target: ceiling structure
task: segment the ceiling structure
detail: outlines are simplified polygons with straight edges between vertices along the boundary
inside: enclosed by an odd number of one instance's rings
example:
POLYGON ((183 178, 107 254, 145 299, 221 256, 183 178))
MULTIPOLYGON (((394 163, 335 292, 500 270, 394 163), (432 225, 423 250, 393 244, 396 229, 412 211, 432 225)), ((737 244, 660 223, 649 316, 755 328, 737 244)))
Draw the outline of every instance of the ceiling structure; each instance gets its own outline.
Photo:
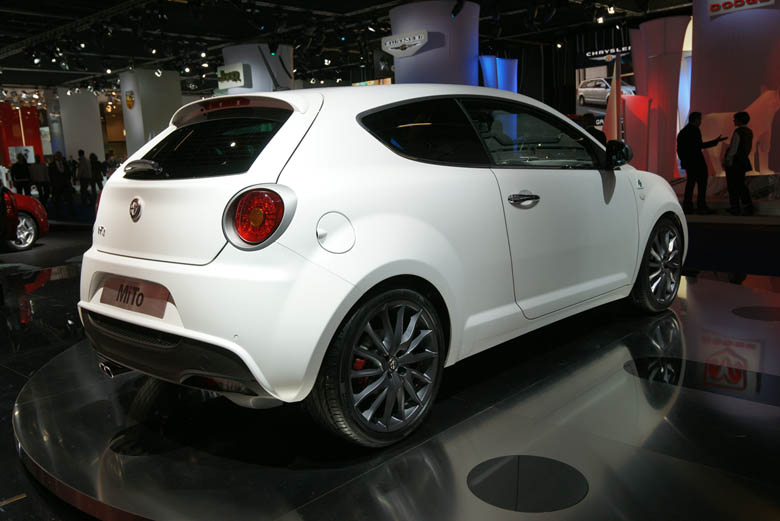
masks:
MULTIPOLYGON (((179 71, 182 77, 182 92, 209 93, 216 87, 216 67, 222 64, 222 47, 244 43, 293 44, 296 76, 331 79, 345 74, 353 78, 355 70, 371 60, 371 52, 378 51, 381 38, 390 34, 389 10, 408 1, 401 0, 341 0, 337 2, 293 0, 282 2, 251 0, 104 0, 97 2, 82 0, 40 0, 36 1, 6 0, 0 7, 0 87, 56 87, 100 89, 114 88, 119 72, 135 67, 179 71)), ((654 17, 692 13, 692 4, 683 0, 616 0, 610 3, 585 0, 557 0, 542 2, 519 0, 484 0, 480 2, 480 50, 511 56, 513 45, 551 45, 576 32, 598 31, 608 27, 623 29, 654 17)), ((461 2, 452 0, 454 14, 461 2)))

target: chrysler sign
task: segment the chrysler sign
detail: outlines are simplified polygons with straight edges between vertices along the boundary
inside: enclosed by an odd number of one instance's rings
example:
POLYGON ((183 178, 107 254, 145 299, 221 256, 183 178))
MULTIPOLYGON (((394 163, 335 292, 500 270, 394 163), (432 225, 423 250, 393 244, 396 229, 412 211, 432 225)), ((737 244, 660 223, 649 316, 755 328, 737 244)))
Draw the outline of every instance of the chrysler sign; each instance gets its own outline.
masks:
POLYGON ((393 35, 382 38, 382 50, 396 57, 404 57, 411 56, 418 52, 428 41, 428 30, 423 30, 399 35, 393 35))
POLYGON ((768 6, 774 4, 774 0, 730 0, 724 1, 712 0, 708 0, 710 17, 712 17, 733 12, 760 7, 768 6))

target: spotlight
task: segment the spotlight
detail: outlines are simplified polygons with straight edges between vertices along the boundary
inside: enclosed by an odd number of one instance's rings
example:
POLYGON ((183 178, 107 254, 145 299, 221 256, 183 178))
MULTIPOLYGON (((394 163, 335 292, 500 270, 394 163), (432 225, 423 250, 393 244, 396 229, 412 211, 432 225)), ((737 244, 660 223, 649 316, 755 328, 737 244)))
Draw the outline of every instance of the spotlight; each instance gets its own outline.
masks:
POLYGON ((81 49, 84 49, 86 47, 86 43, 85 42, 81 42, 79 46, 80 46, 81 49))
POLYGON ((162 76, 162 72, 160 68, 156 69, 154 73, 156 77, 160 77, 162 76))
POLYGON ((76 87, 74 91, 77 95, 80 91, 80 88, 78 87, 76 87))
POLYGON ((184 71, 186 73, 190 73, 191 71, 191 70, 189 66, 185 66, 184 71))
POLYGON ((563 47, 562 43, 558 42, 557 44, 556 42, 556 46, 559 50, 560 49, 563 47))
POLYGON ((331 60, 326 58, 324 60, 324 64, 325 66, 329 66, 331 64, 331 60))
POLYGON ((208 62, 205 62, 201 64, 203 68, 208 68, 209 66, 208 62))
POLYGON ((603 24, 604 22, 604 18, 603 16, 599 16, 598 18, 597 16, 596 22, 599 24, 603 24))
POLYGON ((271 56, 275 56, 277 54, 278 48, 278 43, 270 43, 268 44, 269 48, 269 51, 271 56))
POLYGON ((56 57, 52 57, 51 59, 51 63, 56 63, 57 60, 56 57))
POLYGON ((607 8, 607 13, 610 14, 615 14, 615 9, 614 5, 609 5, 607 8))
POLYGON ((69 66, 64 60, 60 62, 60 65, 61 69, 65 70, 69 70, 69 66))
POLYGON ((105 72, 107 73, 105 74, 110 74, 112 73, 112 69, 110 68, 106 68, 105 72))
POLYGON ((346 37, 345 36, 341 36, 340 39, 341 41, 345 41, 346 39, 346 37))
POLYGON ((316 82, 315 78, 311 78, 310 80, 310 84, 315 84, 316 82))
POLYGON ((337 78, 336 81, 336 83, 340 83, 342 82, 342 78, 337 78))
POLYGON ((205 79, 207 75, 205 73, 201 75, 202 79, 205 79))
POLYGON ((320 80, 320 84, 324 84, 325 83, 324 80, 320 80))
POLYGON ((376 32, 376 29, 373 27, 369 25, 367 28, 370 32, 376 32))
POLYGON ((294 68, 293 71, 293 73, 296 73, 297 72, 297 68, 294 68))
POLYGON ((201 52, 200 55, 202 58, 205 58, 207 54, 205 53, 207 52, 201 52))
POLYGON ((38 65, 41 61, 40 57, 36 56, 34 56, 33 61, 34 64, 38 65))
POLYGON ((33 93, 32 97, 34 98, 32 99, 38 100, 40 96, 39 95, 37 92, 35 93, 33 93))
POLYGON ((152 48, 151 53, 152 55, 156 55, 157 51, 157 49, 156 48, 152 48))
POLYGON ((70 90, 69 88, 66 92, 67 97, 68 96, 71 96, 72 94, 71 88, 70 90))
POLYGON ((452 10, 450 15, 452 19, 456 18, 463 8, 464 6, 464 1, 462 0, 457 0, 452 10))

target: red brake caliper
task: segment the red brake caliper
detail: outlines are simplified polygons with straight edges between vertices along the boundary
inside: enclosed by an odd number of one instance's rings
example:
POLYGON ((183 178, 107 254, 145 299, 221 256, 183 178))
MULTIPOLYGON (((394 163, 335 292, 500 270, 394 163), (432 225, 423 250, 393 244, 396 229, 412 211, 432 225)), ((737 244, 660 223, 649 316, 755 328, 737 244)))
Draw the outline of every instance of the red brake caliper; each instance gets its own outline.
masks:
MULTIPOLYGON (((355 358, 353 362, 353 370, 358 371, 364 369, 366 363, 366 359, 355 358)), ((368 377, 363 377, 358 379, 357 380, 357 384, 361 386, 367 385, 368 381, 368 377)))

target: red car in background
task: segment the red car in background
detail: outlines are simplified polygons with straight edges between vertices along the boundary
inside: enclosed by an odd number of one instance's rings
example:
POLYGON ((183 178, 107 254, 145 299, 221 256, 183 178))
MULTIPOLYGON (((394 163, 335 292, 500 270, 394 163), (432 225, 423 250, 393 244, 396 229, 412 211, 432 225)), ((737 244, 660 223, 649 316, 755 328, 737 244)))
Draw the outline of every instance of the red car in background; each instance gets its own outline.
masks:
POLYGON ((4 189, 3 192, 4 204, 6 208, 6 215, 5 232, 2 237, 11 249, 19 251, 30 249, 37 239, 49 232, 49 225, 46 211, 42 204, 35 198, 21 194, 16 194, 4 189), (11 218, 9 213, 7 196, 14 200, 13 204, 17 209, 18 214, 15 220, 16 226, 12 233, 9 233, 9 223, 11 218))
POLYGON ((0 192, 2 195, 3 215, 0 224, 0 240, 5 241, 16 237, 16 231, 18 224, 18 210, 15 197, 15 194, 3 186, 0 185, 0 192))

